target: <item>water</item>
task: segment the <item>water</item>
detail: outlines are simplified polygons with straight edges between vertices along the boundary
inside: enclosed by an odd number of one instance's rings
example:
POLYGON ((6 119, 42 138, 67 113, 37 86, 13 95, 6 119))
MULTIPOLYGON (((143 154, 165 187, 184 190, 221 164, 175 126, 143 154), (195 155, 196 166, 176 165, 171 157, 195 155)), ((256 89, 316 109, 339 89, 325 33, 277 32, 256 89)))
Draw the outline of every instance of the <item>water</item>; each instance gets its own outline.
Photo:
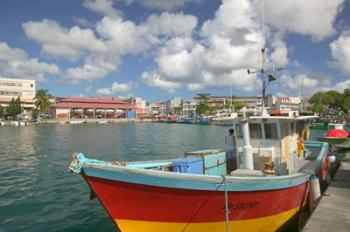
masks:
POLYGON ((229 127, 169 124, 135 123, 137 124, 77 125, 43 125, 35 127, 16 128, 12 127, 0 127, 0 232, 17 231, 115 231, 114 224, 97 200, 89 201, 89 189, 80 176, 68 174, 67 169, 71 160, 71 154, 76 151, 85 153, 88 157, 104 160, 122 160, 129 161, 176 158, 182 156, 184 152, 202 149, 224 147, 224 138, 229 127))

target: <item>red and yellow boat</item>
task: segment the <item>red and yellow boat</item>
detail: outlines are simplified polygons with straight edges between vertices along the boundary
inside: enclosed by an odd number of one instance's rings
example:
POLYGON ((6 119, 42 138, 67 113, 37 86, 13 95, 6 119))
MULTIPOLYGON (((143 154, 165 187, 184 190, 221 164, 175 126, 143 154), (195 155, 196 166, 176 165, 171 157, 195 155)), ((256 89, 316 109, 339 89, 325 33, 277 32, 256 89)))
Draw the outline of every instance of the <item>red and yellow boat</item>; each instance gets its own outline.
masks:
POLYGON ((173 232, 184 231, 188 232, 193 231, 278 231, 298 217, 302 209, 308 202, 310 198, 311 184, 310 178, 316 175, 320 180, 324 180, 327 170, 327 159, 328 144, 321 142, 305 142, 305 147, 299 144, 299 137, 307 135, 306 130, 314 118, 310 116, 293 116, 276 117, 268 116, 256 116, 237 122, 236 126, 237 152, 238 169, 232 172, 226 173, 226 153, 221 150, 208 150, 186 153, 184 158, 173 160, 136 162, 127 163, 123 162, 110 162, 88 159, 82 153, 74 155, 70 168, 73 172, 80 173, 90 188, 93 195, 96 196, 116 225, 122 231, 166 231, 173 232))

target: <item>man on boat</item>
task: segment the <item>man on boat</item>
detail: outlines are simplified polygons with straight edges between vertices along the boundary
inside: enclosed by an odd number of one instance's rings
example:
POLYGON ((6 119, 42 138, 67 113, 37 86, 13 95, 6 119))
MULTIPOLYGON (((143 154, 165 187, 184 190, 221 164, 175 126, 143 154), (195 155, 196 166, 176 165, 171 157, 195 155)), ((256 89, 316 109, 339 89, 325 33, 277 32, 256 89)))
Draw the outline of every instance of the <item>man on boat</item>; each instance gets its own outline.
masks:
POLYGON ((226 157, 227 169, 227 173, 229 174, 234 170, 236 169, 236 141, 234 133, 234 129, 230 128, 232 129, 229 129, 229 134, 225 136, 225 143, 227 148, 226 157))

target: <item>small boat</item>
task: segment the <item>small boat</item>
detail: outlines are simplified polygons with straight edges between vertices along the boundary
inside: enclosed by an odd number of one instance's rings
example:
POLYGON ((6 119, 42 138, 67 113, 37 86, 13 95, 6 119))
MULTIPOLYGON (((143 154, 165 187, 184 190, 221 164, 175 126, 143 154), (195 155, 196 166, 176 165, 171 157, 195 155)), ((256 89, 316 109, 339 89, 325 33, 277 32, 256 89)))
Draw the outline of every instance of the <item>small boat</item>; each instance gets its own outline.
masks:
POLYGON ((221 115, 214 117, 210 123, 212 125, 230 126, 233 126, 234 122, 237 118, 237 113, 230 113, 232 114, 221 115))
POLYGON ((76 124, 80 124, 87 123, 87 121, 85 120, 71 120, 67 123, 75 125, 76 124))
POLYGON ((110 120, 98 120, 97 123, 100 124, 107 124, 113 122, 110 120))
POLYGON ((327 131, 331 129, 343 129, 344 127, 344 123, 314 123, 311 127, 310 129, 317 130, 322 130, 327 131))
POLYGON ((311 189, 311 178, 316 175, 320 182, 326 179, 328 165, 327 161, 328 143, 312 141, 305 142, 305 150, 300 150, 297 142, 299 134, 308 135, 305 131, 312 121, 314 116, 287 117, 256 116, 241 120, 236 125, 238 152, 237 160, 239 168, 231 173, 226 171, 226 155, 224 151, 212 149, 203 151, 187 152, 184 157, 173 160, 134 162, 109 162, 86 158, 82 153, 74 155, 69 169, 80 174, 90 187, 92 195, 97 197, 119 229, 123 231, 224 231, 227 226, 238 231, 272 231, 279 230, 289 222, 298 216, 302 209, 308 202, 311 189))
POLYGON ((192 118, 183 118, 178 120, 177 119, 177 123, 182 124, 191 124, 192 122, 192 118))
POLYGON ((317 138, 318 141, 321 141, 326 142, 337 147, 341 148, 346 149, 350 148, 350 142, 349 133, 345 130, 338 127, 337 129, 331 129, 326 132, 324 137, 317 138))
POLYGON ((177 123, 177 116, 175 115, 171 115, 167 116, 167 117, 165 122, 168 123, 177 123))

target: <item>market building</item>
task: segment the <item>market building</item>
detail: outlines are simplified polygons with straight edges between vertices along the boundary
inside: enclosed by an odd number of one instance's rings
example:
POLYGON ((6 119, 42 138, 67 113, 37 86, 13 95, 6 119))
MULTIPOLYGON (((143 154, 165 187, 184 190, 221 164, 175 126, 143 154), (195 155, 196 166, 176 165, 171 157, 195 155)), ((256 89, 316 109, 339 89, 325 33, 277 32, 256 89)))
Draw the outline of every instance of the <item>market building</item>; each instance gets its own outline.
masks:
POLYGON ((111 119, 114 118, 127 118, 128 112, 134 111, 135 107, 131 104, 124 101, 111 98, 97 98, 75 97, 71 97, 69 98, 57 99, 55 104, 51 107, 50 112, 53 118, 60 120, 68 119, 73 118, 86 118, 90 119, 107 118, 111 119))

